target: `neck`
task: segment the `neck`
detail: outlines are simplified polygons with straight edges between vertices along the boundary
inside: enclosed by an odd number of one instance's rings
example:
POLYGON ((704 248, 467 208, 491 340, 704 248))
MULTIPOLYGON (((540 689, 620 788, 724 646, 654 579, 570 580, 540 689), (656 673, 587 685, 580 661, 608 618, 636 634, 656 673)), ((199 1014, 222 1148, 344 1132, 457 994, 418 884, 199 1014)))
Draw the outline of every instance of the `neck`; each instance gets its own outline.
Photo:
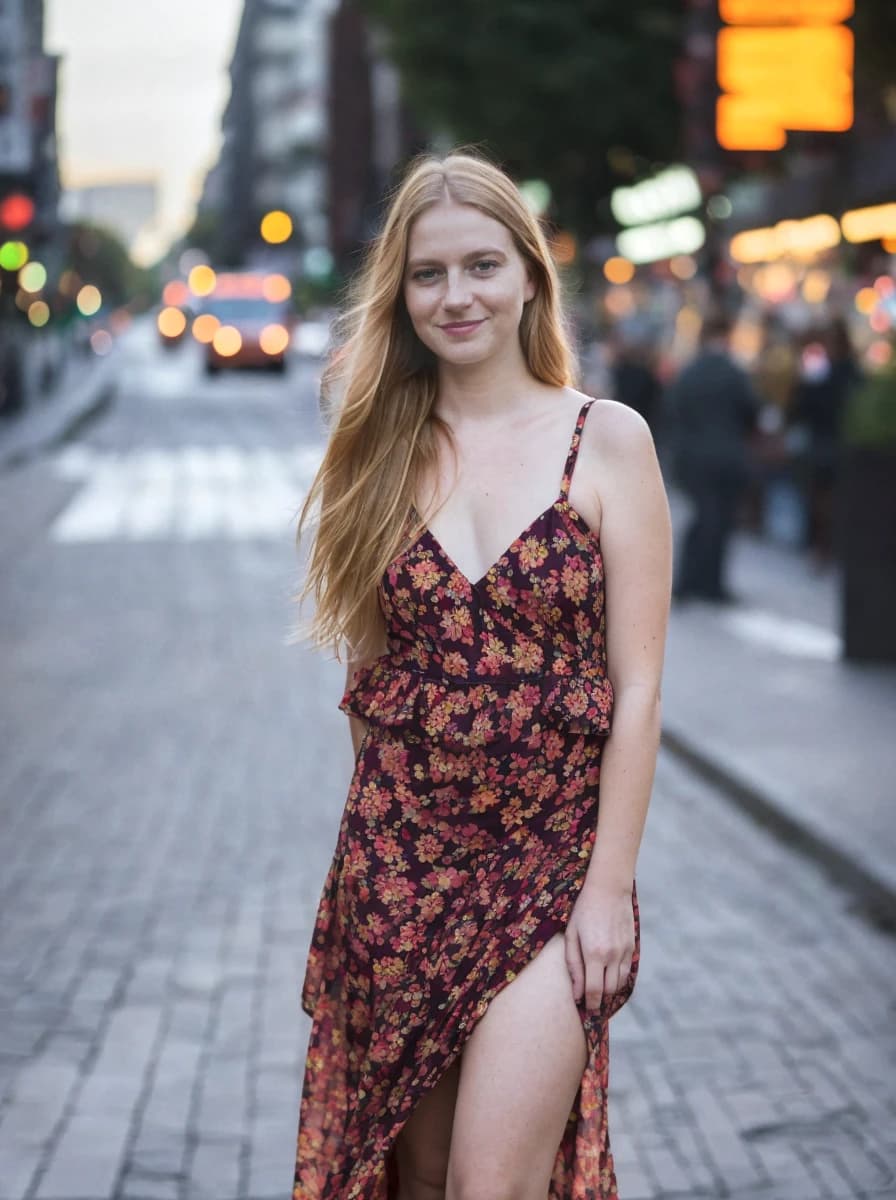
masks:
POLYGON ((515 353, 510 353, 506 360, 460 365, 441 362, 439 366, 437 409, 439 414, 453 425, 460 419, 495 416, 517 407, 521 395, 532 388, 534 382, 521 350, 518 346, 515 353))

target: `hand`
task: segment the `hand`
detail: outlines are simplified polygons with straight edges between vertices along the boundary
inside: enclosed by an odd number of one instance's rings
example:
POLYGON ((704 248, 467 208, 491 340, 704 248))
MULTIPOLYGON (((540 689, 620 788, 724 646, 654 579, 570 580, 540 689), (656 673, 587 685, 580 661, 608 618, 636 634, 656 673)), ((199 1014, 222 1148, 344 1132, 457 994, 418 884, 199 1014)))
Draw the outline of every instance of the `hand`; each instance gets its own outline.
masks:
POLYGON ((574 1000, 578 1003, 584 995, 586 1008, 593 1011, 599 1010, 604 999, 624 988, 631 972, 635 943, 635 929, 632 892, 590 884, 586 880, 574 905, 565 934, 565 957, 572 984, 574 1000))

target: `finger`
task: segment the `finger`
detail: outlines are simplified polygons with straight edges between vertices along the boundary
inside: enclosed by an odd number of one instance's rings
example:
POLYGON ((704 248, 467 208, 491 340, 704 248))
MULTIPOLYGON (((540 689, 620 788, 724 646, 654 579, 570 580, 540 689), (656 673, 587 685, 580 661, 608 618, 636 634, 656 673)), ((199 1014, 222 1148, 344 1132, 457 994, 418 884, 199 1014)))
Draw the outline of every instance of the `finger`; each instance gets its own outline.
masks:
POLYGON ((566 964, 572 987, 573 1000, 578 1003, 584 993, 585 979, 582 956, 577 934, 573 930, 566 936, 564 944, 566 964))
POLYGON ((622 962, 608 965, 605 975, 605 983, 607 992, 611 994, 617 993, 623 990, 627 982, 628 977, 628 973, 622 962))
POLYGON ((604 965, 600 960, 592 959, 591 961, 585 960, 585 997, 587 1010, 598 1011, 603 1000, 605 970, 604 965))

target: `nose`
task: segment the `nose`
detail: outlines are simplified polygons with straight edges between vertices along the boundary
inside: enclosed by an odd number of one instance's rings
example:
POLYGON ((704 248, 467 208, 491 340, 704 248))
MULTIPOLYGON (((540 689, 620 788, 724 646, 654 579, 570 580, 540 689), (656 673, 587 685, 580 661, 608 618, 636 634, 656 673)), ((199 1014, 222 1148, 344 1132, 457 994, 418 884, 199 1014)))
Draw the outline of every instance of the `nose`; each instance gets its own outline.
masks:
POLYGON ((449 271, 447 275, 446 286, 443 302, 444 308, 454 310, 463 309, 469 306, 473 300, 470 291, 469 282, 462 271, 455 272, 449 271))

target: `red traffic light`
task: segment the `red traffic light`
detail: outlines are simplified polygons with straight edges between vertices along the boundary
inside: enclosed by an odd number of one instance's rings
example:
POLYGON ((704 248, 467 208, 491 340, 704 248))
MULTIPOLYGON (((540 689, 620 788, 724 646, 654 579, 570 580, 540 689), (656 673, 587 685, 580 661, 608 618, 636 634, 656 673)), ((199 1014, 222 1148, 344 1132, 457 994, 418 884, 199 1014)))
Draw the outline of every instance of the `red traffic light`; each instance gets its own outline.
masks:
POLYGON ((13 193, 0 200, 0 226, 10 232, 19 232, 25 229, 33 220, 35 212, 35 205, 32 199, 23 193, 13 193))

